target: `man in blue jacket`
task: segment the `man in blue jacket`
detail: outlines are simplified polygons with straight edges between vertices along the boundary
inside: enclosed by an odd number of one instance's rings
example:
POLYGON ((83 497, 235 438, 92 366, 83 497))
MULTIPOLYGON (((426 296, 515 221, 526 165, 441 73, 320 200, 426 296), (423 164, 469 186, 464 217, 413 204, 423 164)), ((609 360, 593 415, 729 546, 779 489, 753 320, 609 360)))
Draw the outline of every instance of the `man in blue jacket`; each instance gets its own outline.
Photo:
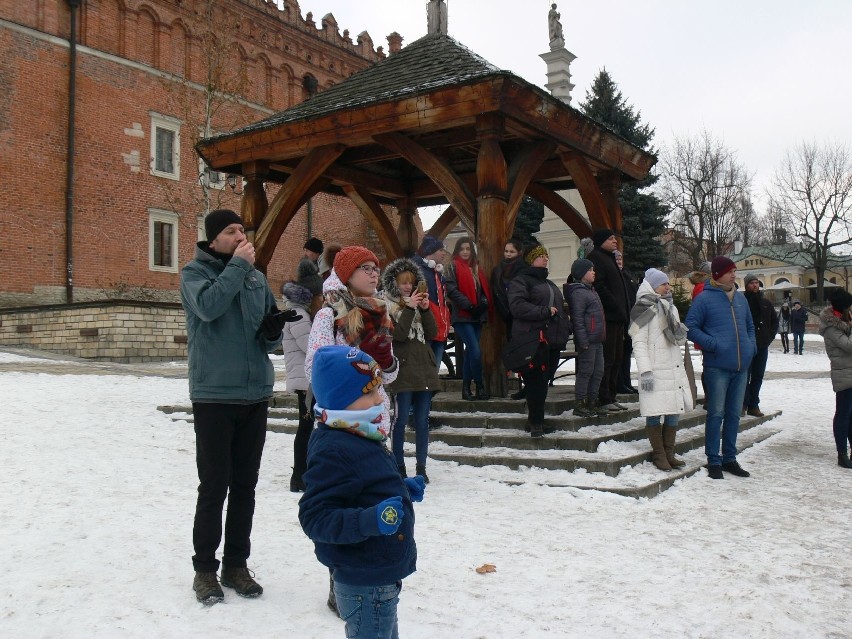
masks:
POLYGON ((749 477, 748 473, 736 461, 736 444, 740 417, 750 365, 756 351, 755 330, 751 313, 745 297, 735 289, 736 264, 727 257, 720 256, 713 259, 711 266, 711 279, 705 286, 703 293, 694 299, 685 321, 689 339, 701 347, 703 354, 704 377, 707 395, 707 415, 705 437, 705 449, 708 461, 708 475, 714 479, 723 479, 723 470, 740 477, 749 477), (720 430, 722 439, 722 454, 720 455, 720 430))
POLYGON ((281 342, 283 323, 300 318, 295 311, 278 312, 274 297, 263 274, 254 268, 254 246, 247 241, 241 219, 234 211, 222 209, 210 212, 205 219, 206 240, 198 243, 195 257, 181 272, 180 294, 185 312, 188 342, 189 390, 193 408, 199 486, 193 531, 195 577, 192 585, 198 601, 208 605, 223 601, 224 595, 217 579, 219 564, 216 554, 222 535, 222 513, 226 496, 228 500, 221 578, 221 583, 245 597, 258 597, 263 589, 252 577, 247 568, 257 480, 266 431, 268 401, 272 394, 275 372, 268 356, 281 342))

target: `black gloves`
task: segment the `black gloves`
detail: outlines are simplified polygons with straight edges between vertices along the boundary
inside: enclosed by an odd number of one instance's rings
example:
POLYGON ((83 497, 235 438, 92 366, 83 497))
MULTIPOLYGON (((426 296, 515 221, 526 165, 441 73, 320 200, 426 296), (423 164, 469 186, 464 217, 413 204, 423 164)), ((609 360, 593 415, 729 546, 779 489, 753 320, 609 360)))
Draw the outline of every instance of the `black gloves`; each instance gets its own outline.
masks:
POLYGON ((479 318, 488 311, 488 307, 487 303, 481 302, 470 310, 471 315, 475 318, 479 318))
POLYGON ((272 341, 279 339, 285 323, 295 321, 303 317, 294 310, 286 310, 284 311, 275 311, 266 315, 262 321, 258 332, 264 336, 267 340, 272 341))

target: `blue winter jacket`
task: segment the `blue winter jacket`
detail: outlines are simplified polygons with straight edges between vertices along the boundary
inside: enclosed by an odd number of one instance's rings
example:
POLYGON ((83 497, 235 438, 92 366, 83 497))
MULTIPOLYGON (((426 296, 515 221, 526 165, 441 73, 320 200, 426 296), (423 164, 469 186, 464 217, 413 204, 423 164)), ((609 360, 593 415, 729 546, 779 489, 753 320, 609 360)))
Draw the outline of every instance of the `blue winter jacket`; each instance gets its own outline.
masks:
POLYGON ((182 269, 180 287, 181 299, 185 311, 188 342, 189 388, 191 400, 221 403, 246 403, 263 401, 273 395, 274 370, 268 356, 281 342, 281 336, 272 342, 257 332, 265 314, 277 310, 275 299, 263 274, 246 261, 237 257, 231 258, 227 264, 204 250, 199 242, 195 259, 182 269))
POLYGON ((333 571, 334 579, 344 584, 359 586, 377 586, 393 584, 416 571, 416 546, 413 533, 415 516, 412 503, 393 456, 382 443, 319 423, 309 439, 307 470, 303 476, 306 489, 299 503, 299 519, 305 534, 315 543, 315 553, 319 561, 333 571), (376 505, 393 496, 403 496, 404 516, 397 531, 389 536, 378 532, 376 505))
POLYGON ((701 294, 693 300, 685 321, 688 331, 688 339, 700 346, 703 353, 703 366, 707 367, 735 371, 747 370, 756 351, 755 328, 748 303, 742 293, 735 292, 732 303, 724 291, 708 282, 701 294))

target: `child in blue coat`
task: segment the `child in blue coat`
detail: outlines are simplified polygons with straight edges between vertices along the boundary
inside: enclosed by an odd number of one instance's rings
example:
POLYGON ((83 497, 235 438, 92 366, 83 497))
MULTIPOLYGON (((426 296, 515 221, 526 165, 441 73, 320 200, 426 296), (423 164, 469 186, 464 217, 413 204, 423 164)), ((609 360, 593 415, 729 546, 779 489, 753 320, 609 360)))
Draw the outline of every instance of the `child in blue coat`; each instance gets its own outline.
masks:
POLYGON ((338 613, 346 623, 346 637, 398 639, 397 605, 402 580, 416 570, 416 546, 413 533, 415 519, 412 502, 423 500, 425 481, 419 476, 403 479, 386 444, 388 434, 382 427, 381 369, 369 355, 351 346, 333 345, 321 347, 314 355, 312 377, 317 425, 310 438, 306 471, 304 475, 305 492, 299 503, 299 519, 305 533, 314 542, 316 556, 331 572, 338 613))

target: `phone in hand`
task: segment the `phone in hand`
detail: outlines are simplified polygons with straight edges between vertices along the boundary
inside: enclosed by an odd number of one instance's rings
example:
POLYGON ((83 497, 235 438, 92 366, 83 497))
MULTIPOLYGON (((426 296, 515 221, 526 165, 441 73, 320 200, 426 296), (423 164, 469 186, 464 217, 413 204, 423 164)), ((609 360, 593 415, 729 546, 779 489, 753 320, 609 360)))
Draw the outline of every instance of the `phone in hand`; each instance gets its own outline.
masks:
POLYGON ((422 280, 418 282, 417 287, 417 293, 426 293, 427 291, 427 286, 426 281, 422 280))

